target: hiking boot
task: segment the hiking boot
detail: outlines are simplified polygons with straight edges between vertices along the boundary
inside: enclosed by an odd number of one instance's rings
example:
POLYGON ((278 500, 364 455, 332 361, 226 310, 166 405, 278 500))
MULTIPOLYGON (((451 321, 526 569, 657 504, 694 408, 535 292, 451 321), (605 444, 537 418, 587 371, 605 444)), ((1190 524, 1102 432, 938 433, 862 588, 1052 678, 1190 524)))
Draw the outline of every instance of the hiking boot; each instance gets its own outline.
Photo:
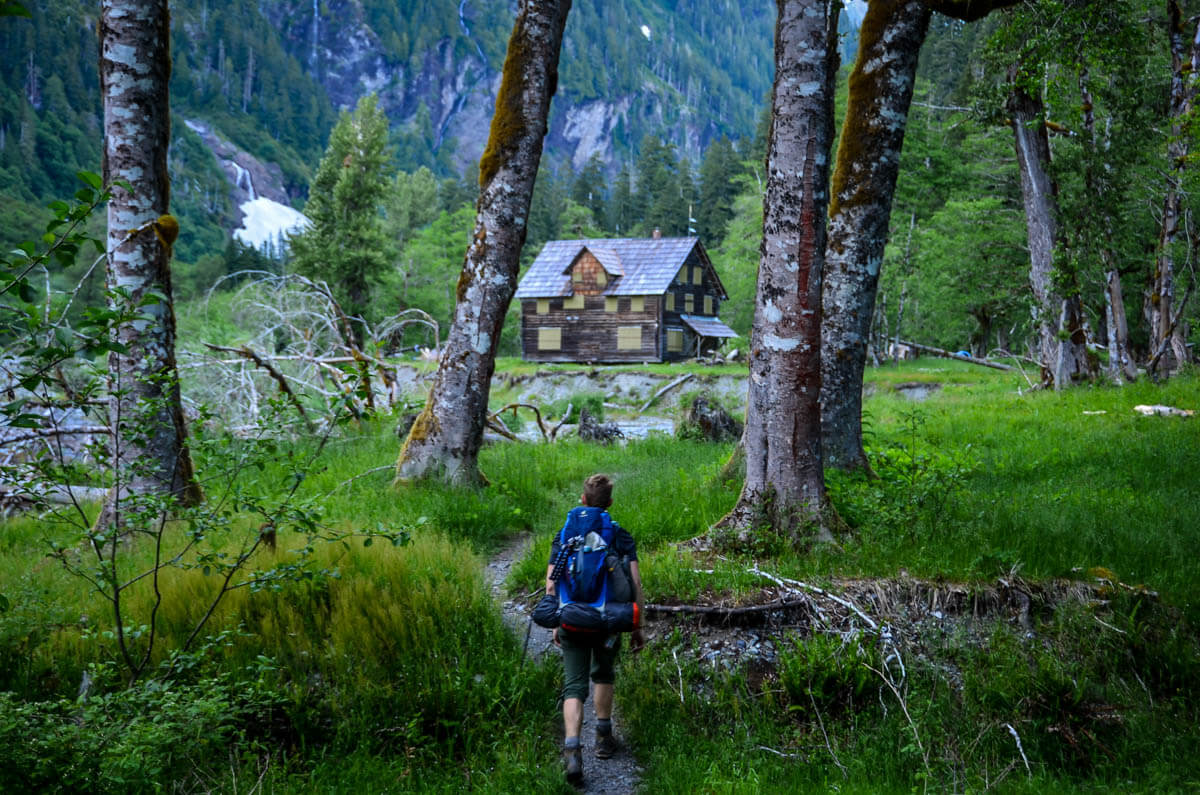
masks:
POLYGON ((581 749, 578 747, 563 750, 563 761, 566 779, 569 783, 577 785, 583 780, 583 769, 581 749))
POLYGON ((602 734, 597 732, 595 740, 595 748, 594 753, 597 758, 602 759, 607 759, 612 757, 618 748, 618 744, 612 733, 602 734))

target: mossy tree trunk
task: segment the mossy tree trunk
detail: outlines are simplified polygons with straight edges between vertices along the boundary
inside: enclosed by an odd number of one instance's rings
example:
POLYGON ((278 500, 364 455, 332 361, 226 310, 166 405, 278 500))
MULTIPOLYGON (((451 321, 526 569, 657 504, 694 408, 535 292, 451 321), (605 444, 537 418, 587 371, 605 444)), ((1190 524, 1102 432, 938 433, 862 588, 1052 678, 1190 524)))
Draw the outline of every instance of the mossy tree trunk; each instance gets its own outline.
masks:
POLYGON ((475 230, 458 283, 455 316, 425 408, 414 423, 400 453, 396 468, 398 481, 432 477, 455 483, 477 483, 483 480, 478 464, 497 346, 505 314, 516 288, 520 252, 525 239, 530 202, 541 156, 551 98, 555 92, 562 35, 571 4, 570 0, 523 0, 510 39, 488 142, 480 162, 480 195, 477 206, 475 230))
POLYGON ((170 127, 168 84, 170 73, 168 0, 103 0, 101 5, 99 69, 104 109, 104 182, 125 181, 133 190, 115 187, 107 209, 107 287, 126 291, 135 304, 154 294, 159 300, 140 308, 141 319, 120 326, 117 337, 127 350, 109 354, 109 406, 112 458, 117 478, 97 525, 124 524, 123 505, 149 495, 166 496, 180 504, 194 504, 201 499, 188 450, 175 361, 176 330, 171 291, 170 255, 178 227, 168 213, 169 191, 167 160, 170 127))
POLYGON ((862 382, 880 273, 920 48, 926 36, 931 10, 965 21, 975 21, 998 9, 1016 5, 1017 0, 872 0, 860 30, 858 55, 850 79, 848 107, 833 179, 824 291, 825 317, 822 333, 822 417, 823 451, 827 465, 846 470, 869 468, 862 440, 862 382))
POLYGON ((747 415, 743 439, 746 473, 738 503, 718 525, 751 534, 764 524, 777 533, 799 541, 809 530, 828 540, 828 504, 823 475, 820 426, 821 285, 825 254, 829 156, 833 130, 833 84, 837 69, 836 39, 838 4, 832 0, 777 0, 774 81, 761 254, 751 346, 747 415))
POLYGON ((1049 175, 1050 152, 1042 101, 1018 82, 1018 70, 1014 68, 1007 106, 1010 116, 1020 174, 1031 264, 1030 282, 1034 298, 1034 318, 1039 338, 1039 359, 1042 369, 1043 383, 1061 389, 1088 375, 1088 364, 1081 303, 1078 292, 1072 285, 1074 274, 1055 268, 1055 249, 1057 236, 1056 203, 1057 188, 1049 175))
POLYGON ((920 49, 932 13, 923 0, 876 0, 870 4, 860 29, 858 54, 850 79, 848 104, 833 177, 823 299, 821 413, 825 464, 845 470, 870 469, 862 441, 862 385, 871 325, 904 138, 920 49))
POLYGON ((1176 362, 1187 361, 1187 352, 1182 330, 1174 319, 1175 285, 1174 251, 1183 209, 1182 182, 1183 173, 1189 154, 1188 137, 1183 128, 1192 113, 1196 89, 1197 71, 1200 67, 1200 25, 1189 19, 1187 24, 1194 25, 1189 51, 1185 51, 1183 16, 1177 0, 1167 0, 1168 34, 1172 63, 1169 115, 1171 122, 1171 131, 1168 137, 1166 187, 1161 218, 1157 257, 1147 306, 1151 337, 1151 356, 1164 344, 1169 345, 1176 362))

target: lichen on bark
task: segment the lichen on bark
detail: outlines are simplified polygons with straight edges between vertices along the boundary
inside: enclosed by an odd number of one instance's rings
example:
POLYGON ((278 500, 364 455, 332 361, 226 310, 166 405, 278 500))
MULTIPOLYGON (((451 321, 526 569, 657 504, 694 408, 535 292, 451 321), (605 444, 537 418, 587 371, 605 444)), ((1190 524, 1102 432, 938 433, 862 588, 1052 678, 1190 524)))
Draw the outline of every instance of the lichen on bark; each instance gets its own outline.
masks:
POLYGON ((514 293, 531 197, 540 159, 551 97, 555 88, 562 34, 571 3, 567 0, 524 0, 513 28, 488 142, 480 163, 480 196, 477 204, 475 232, 457 284, 454 319, 420 425, 413 429, 399 454, 396 471, 398 482, 434 476, 452 482, 476 484, 486 482, 477 464, 485 424, 490 381, 495 364, 495 353, 507 307, 514 293))
POLYGON ((814 3, 797 0, 779 0, 775 44, 776 76, 773 94, 761 254, 751 348, 746 426, 742 437, 746 474, 738 504, 716 526, 742 534, 770 531, 799 545, 810 539, 812 530, 821 538, 829 539, 829 510, 822 469, 819 410, 821 293, 828 201, 828 166, 833 124, 832 111, 833 83, 837 68, 836 41, 837 9, 832 0, 814 3))
POLYGON ((168 0, 103 0, 99 25, 101 86, 104 109, 104 179, 107 185, 122 180, 131 188, 114 187, 108 210, 108 256, 106 276, 109 287, 123 287, 136 305, 153 291, 166 299, 145 309, 146 318, 125 324, 117 330, 117 339, 127 350, 109 354, 109 378, 111 442, 117 479, 98 520, 99 526, 120 520, 121 502, 129 496, 160 495, 185 505, 197 502, 203 497, 195 480, 187 442, 175 362, 175 320, 171 295, 170 253, 179 226, 169 214, 169 186, 167 156, 170 129, 168 84, 170 72, 168 0))

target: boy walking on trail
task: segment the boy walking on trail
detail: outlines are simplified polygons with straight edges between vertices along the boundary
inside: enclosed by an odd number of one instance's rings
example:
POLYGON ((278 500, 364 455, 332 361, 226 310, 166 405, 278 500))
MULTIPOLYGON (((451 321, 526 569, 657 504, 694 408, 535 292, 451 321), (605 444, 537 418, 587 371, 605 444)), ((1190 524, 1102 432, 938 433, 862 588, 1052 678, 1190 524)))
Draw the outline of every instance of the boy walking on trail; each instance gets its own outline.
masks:
MULTIPOLYGON (((584 706, 588 693, 588 677, 594 684, 594 707, 597 720, 596 731, 595 756, 603 760, 612 757, 618 746, 612 732, 612 710, 615 673, 614 667, 620 648, 620 635, 574 633, 560 627, 554 630, 554 641, 562 650, 564 665, 564 684, 562 692, 565 733, 563 760, 567 779, 573 783, 581 781, 583 776, 581 740, 584 706)), ((639 611, 644 602, 635 542, 630 533, 607 517, 607 509, 612 503, 612 481, 604 474, 594 474, 586 479, 580 501, 584 508, 574 508, 568 518, 568 524, 574 519, 610 525, 613 531, 610 546, 629 561, 629 573, 639 611), (594 517, 589 509, 599 509, 594 517)), ((556 582, 550 578, 561 547, 562 532, 556 534, 552 545, 546 579, 546 593, 556 594, 556 582)), ((636 653, 645 642, 640 629, 633 629, 630 648, 636 653)))

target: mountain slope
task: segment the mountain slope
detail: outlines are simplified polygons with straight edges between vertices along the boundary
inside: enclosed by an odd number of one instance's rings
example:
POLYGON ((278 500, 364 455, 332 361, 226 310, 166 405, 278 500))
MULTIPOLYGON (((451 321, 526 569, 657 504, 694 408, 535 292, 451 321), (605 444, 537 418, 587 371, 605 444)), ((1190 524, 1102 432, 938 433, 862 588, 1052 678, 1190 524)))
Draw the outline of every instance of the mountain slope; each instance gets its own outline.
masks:
MULTIPOLYGON (((336 115, 366 93, 377 92, 393 126, 398 168, 411 170, 423 164, 446 176, 477 162, 487 131, 515 6, 504 0, 200 0, 173 5, 172 144, 172 206, 184 223, 176 255, 187 262, 222 249, 228 232, 238 227, 246 187, 239 183, 243 169, 272 183, 255 185, 257 195, 273 195, 299 207, 336 115)), ((613 173, 634 158, 644 135, 661 135, 694 164, 716 136, 748 137, 771 86, 773 7, 769 4, 746 6, 730 0, 575 0, 568 25, 546 151, 548 164, 578 169, 597 152, 613 173)), ((96 7, 85 0, 30 0, 33 20, 4 19, 0 27, 0 170, 0 210, 15 220, 0 232, 7 242, 36 233, 36 204, 73 192, 76 169, 99 170, 100 110, 96 73, 96 7)))

